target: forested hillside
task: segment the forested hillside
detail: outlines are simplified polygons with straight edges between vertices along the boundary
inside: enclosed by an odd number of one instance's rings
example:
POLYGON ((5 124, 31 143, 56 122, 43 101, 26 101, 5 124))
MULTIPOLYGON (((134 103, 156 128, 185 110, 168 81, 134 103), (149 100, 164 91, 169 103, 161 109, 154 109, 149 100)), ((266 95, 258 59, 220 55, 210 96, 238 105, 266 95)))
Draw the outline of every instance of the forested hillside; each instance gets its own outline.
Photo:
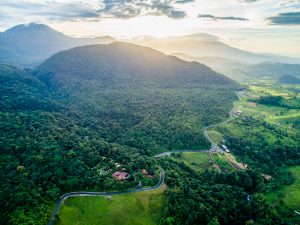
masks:
POLYGON ((173 57, 169 57, 151 49, 123 43, 117 43, 109 45, 102 45, 76 48, 56 54, 44 63, 37 69, 36 74, 51 90, 56 99, 63 102, 81 115, 83 120, 97 127, 99 135, 107 140, 143 149, 151 155, 165 149, 196 149, 208 147, 208 143, 202 133, 202 127, 225 118, 232 102, 235 98, 232 90, 238 87, 236 83, 203 65, 196 63, 188 63, 173 57))
POLYGON ((47 224, 54 202, 62 193, 78 190, 118 190, 136 187, 139 181, 146 185, 153 185, 158 181, 157 164, 150 156, 167 149, 191 149, 208 148, 209 144, 202 133, 203 126, 223 120, 227 114, 235 97, 234 90, 239 88, 236 83, 200 64, 184 62, 174 57, 168 57, 151 49, 119 43, 108 46, 96 46, 77 48, 59 53, 48 60, 33 72, 6 65, 0 65, 1 93, 1 133, 0 146, 1 186, 0 200, 3 204, 1 208, 1 224, 47 224), (120 182, 112 179, 112 174, 116 169, 116 162, 130 174, 137 173, 144 167, 154 178, 139 176, 120 182))

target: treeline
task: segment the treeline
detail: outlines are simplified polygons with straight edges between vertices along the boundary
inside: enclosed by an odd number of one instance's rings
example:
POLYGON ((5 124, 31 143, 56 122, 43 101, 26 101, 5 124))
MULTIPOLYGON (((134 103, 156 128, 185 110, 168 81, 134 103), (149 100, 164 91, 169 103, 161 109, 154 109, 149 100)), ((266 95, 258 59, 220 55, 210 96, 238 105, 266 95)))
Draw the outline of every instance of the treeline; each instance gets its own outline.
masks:
MULTIPOLYGON (((0 92, 1 96, 0 129, 0 168, 1 172, 0 187, 0 200, 2 204, 0 210, 1 224, 47 224, 55 202, 63 193, 82 190, 97 191, 109 191, 135 188, 141 180, 143 186, 152 186, 158 182, 157 163, 151 156, 168 149, 189 149, 208 148, 209 143, 202 134, 203 126, 225 119, 235 97, 233 90, 235 83, 204 66, 192 65, 197 69, 189 73, 189 66, 186 65, 184 70, 189 76, 184 76, 177 71, 171 86, 161 85, 161 79, 156 80, 154 68, 147 66, 147 77, 134 82, 123 78, 113 85, 102 77, 117 73, 108 62, 103 66, 91 60, 86 64, 78 62, 79 67, 74 70, 74 56, 58 67, 50 62, 48 66, 59 69, 65 68, 56 74, 52 72, 49 79, 40 79, 29 71, 25 71, 12 66, 0 65, 0 92), (132 175, 128 180, 120 182, 112 179, 112 173, 122 168, 132 175), (151 179, 140 174, 142 167, 155 177, 151 179), (99 74, 95 68, 105 69, 99 74), (93 74, 92 79, 84 79, 93 74), (122 166, 116 168, 116 162, 122 166)), ((161 56, 165 63, 179 59, 172 58, 165 61, 165 56, 161 56)), ((165 78, 165 82, 173 76, 170 72, 165 78)), ((166 71, 174 71, 169 64, 166 71)), ((125 57, 123 57, 123 67, 126 68, 125 57)), ((131 69, 135 74, 135 80, 139 73, 131 69)), ((118 76, 125 72, 117 70, 118 76)))
MULTIPOLYGON (((285 185, 291 185, 294 181, 290 173, 282 168, 295 165, 300 165, 300 153, 299 149, 300 143, 300 138, 299 133, 289 131, 277 126, 268 123, 268 122, 247 116, 243 116, 231 122, 233 124, 229 127, 219 127, 218 130, 225 136, 226 144, 239 159, 241 161, 247 164, 251 170, 257 171, 265 180, 266 186, 259 192, 266 193, 273 191, 285 185), (231 126, 240 131, 238 132, 231 132, 231 126)), ((297 216, 291 211, 284 210, 286 211, 279 210, 282 221, 281 223, 272 223, 275 224, 297 224, 297 216)))
MULTIPOLYGON (((161 163, 166 170, 166 183, 168 186, 167 197, 167 205, 163 219, 161 220, 161 224, 166 225, 197 224, 206 224, 213 225, 220 224, 224 225, 257 224, 265 225, 280 224, 284 221, 277 215, 272 213, 272 209, 260 193, 266 190, 266 184, 259 172, 255 170, 248 170, 239 172, 221 173, 214 170, 207 170, 198 174, 182 163, 179 164, 173 161, 161 161, 161 163)), ((289 225, 294 223, 285 223, 289 225)))
POLYGON ((256 102, 260 104, 262 104, 270 106, 276 106, 285 108, 290 109, 300 109, 300 98, 297 98, 296 96, 289 98, 285 98, 281 96, 267 95, 269 96, 262 96, 257 99, 253 100, 256 102))

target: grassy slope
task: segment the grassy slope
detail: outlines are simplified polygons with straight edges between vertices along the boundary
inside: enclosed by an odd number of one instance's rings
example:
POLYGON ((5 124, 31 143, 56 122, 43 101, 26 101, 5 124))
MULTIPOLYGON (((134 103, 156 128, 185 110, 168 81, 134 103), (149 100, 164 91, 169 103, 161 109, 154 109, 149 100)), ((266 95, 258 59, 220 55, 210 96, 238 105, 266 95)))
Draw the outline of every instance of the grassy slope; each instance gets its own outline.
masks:
MULTIPOLYGON (((237 107, 240 110, 245 114, 254 116, 258 118, 264 119, 268 122, 273 124, 277 124, 289 127, 293 123, 296 129, 300 128, 300 124, 298 124, 300 120, 300 109, 287 109, 282 107, 270 106, 252 103, 248 101, 248 98, 244 98, 238 102, 237 107)), ((277 86, 269 85, 261 87, 253 85, 254 86, 250 86, 250 97, 256 97, 268 95, 281 96, 287 98, 289 98, 296 95, 299 99, 300 94, 296 94, 290 90, 289 91, 289 86, 277 86)), ((300 89, 300 85, 296 86, 295 85, 295 89, 300 89)))
POLYGON ((208 153, 194 153, 186 152, 181 154, 181 157, 173 157, 174 160, 179 162, 183 162, 184 163, 192 169, 196 171, 210 167, 212 164, 210 157, 208 153))
MULTIPOLYGON (((276 87, 273 88, 270 86, 265 87, 251 86, 250 89, 251 90, 247 97, 243 98, 237 102, 236 107, 239 110, 243 111, 243 115, 252 116, 266 121, 272 124, 276 124, 287 131, 291 134, 299 132, 299 127, 295 126, 291 128, 291 124, 296 121, 300 121, 300 110, 294 109, 288 109, 281 107, 261 105, 262 104, 256 104, 247 100, 250 98, 259 97, 267 94, 276 95, 287 97, 293 94, 288 89, 288 87, 284 87, 280 88, 276 87)), ((286 186, 275 192, 266 194, 266 197, 269 202, 279 205, 280 214, 285 214, 290 213, 285 206, 293 210, 300 210, 300 166, 296 166, 288 169, 293 175, 296 181, 292 185, 286 186)), ((248 128, 240 125, 234 121, 230 121, 232 122, 222 125, 227 127, 233 135, 242 138, 244 135, 249 134, 248 128)), ((261 133, 268 142, 274 144, 277 138, 274 134, 258 126, 251 128, 251 132, 255 133, 256 132, 261 133)), ((286 137, 282 137, 281 141, 286 144, 292 141, 292 140, 286 137)))
POLYGON ((288 186, 286 186, 275 192, 270 193, 266 195, 266 198, 271 202, 280 204, 281 199, 284 203, 284 205, 292 209, 292 210, 296 210, 300 211, 300 166, 293 166, 295 167, 291 167, 288 169, 292 174, 295 179, 294 183, 288 186))
POLYGON ((209 137, 210 137, 213 142, 219 144, 223 139, 223 135, 220 133, 216 131, 212 130, 211 130, 207 132, 209 137))
POLYGON ((215 153, 217 154, 213 154, 213 158, 215 162, 220 168, 221 169, 225 171, 234 171, 234 169, 229 163, 226 159, 225 154, 221 153, 215 153))
POLYGON ((151 225, 158 224, 163 212, 166 197, 164 194, 165 186, 157 190, 148 192, 133 193, 114 196, 109 200, 104 197, 77 197, 68 199, 62 206, 61 210, 59 212, 60 221, 56 224, 63 225, 88 225, 93 224, 102 225, 107 225, 111 224, 118 225, 151 225))

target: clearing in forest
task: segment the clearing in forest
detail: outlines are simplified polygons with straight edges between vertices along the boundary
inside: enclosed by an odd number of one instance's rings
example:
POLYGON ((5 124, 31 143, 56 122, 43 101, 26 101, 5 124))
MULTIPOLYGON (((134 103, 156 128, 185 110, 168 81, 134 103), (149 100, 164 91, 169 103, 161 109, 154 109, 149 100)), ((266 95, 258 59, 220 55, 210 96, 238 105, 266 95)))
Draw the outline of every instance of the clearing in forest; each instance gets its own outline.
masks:
POLYGON ((75 197, 67 199, 59 211, 59 221, 55 224, 60 225, 88 225, 92 224, 103 225, 111 224, 118 225, 136 225, 140 224, 151 225, 159 224, 166 201, 166 196, 164 192, 166 189, 166 185, 156 190, 152 191, 132 193, 118 195, 114 195, 110 198, 101 196, 97 197, 75 197))

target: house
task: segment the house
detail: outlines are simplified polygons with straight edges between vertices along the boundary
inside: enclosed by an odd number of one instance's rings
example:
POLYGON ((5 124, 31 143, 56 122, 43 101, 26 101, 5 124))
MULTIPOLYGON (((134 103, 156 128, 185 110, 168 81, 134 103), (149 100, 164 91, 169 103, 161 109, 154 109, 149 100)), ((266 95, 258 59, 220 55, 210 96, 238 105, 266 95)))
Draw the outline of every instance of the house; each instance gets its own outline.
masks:
POLYGON ((141 172, 143 175, 148 175, 149 173, 146 169, 142 169, 141 172))
POLYGON ((223 143, 221 146, 224 151, 227 149, 227 145, 226 147, 223 143))
POLYGON ((113 173, 112 176, 114 178, 118 180, 124 180, 128 178, 129 178, 130 175, 128 173, 124 172, 121 172, 117 171, 113 173))
POLYGON ((221 146, 224 151, 228 153, 230 152, 228 148, 227 149, 227 145, 226 147, 223 143, 221 146))
POLYGON ((240 110, 236 110, 236 114, 239 115, 243 112, 240 110))

